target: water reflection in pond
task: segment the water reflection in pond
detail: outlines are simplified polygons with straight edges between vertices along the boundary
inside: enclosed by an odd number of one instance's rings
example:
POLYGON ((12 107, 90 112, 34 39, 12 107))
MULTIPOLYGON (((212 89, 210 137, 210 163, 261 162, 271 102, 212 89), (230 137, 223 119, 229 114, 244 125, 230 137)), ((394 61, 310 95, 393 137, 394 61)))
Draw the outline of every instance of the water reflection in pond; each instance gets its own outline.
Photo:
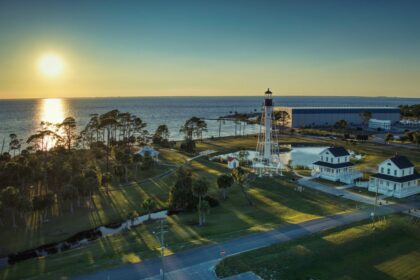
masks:
MULTIPOLYGON (((291 165, 294 166, 299 165, 306 166, 310 168, 312 167, 312 163, 319 160, 319 153, 329 147, 325 146, 319 146, 293 147, 289 145, 287 146, 283 146, 283 148, 290 149, 289 151, 280 153, 280 160, 283 165, 287 165, 291 159, 291 165)), ((212 158, 213 160, 220 159, 225 160, 229 157, 235 157, 240 158, 239 150, 238 152, 221 155, 216 156, 212 158)), ((248 150, 247 156, 247 160, 251 161, 257 156, 257 152, 254 150, 248 150)))
POLYGON ((281 153, 280 156, 281 163, 285 165, 289 163, 290 159, 291 161, 291 165, 294 166, 299 165, 309 167, 311 168, 313 166, 312 163, 318 160, 319 160, 319 154, 328 147, 326 146, 317 146, 315 147, 293 147, 290 152, 281 153))

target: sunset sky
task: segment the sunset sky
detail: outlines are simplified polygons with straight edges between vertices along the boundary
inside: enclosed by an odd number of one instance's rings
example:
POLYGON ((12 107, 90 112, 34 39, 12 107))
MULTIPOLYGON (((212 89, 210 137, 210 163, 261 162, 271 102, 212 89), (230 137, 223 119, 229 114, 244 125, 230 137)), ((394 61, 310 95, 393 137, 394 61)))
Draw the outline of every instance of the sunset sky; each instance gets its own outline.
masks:
POLYGON ((420 97, 420 1, 241 1, 237 0, 213 1, 92 1, 56 1, 3 1, 0 5, 0 98, 132 96, 229 95, 258 95, 268 86, 281 95, 343 95, 420 97), (61 64, 50 66, 44 72, 40 63, 48 63, 42 58, 52 54, 59 58, 61 64))

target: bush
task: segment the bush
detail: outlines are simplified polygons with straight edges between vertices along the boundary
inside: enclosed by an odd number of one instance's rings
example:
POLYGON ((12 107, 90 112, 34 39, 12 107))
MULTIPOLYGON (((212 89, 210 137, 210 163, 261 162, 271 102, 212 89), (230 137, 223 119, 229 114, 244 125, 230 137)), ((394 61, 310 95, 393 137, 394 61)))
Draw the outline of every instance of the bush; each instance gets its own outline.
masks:
POLYGON ((203 199, 208 202, 210 207, 216 207, 220 205, 220 203, 216 198, 209 196, 207 196, 203 199))
POLYGON ((180 150, 189 153, 194 153, 196 149, 196 145, 194 140, 189 139, 185 139, 181 144, 180 146, 180 150))

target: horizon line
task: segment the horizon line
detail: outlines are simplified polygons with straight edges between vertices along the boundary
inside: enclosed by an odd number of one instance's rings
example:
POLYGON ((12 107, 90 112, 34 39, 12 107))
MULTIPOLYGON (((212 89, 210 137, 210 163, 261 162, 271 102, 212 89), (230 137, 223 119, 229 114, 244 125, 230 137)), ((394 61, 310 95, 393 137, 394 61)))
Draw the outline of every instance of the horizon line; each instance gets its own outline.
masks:
MULTIPOLYGON (((177 98, 186 98, 190 97, 201 98, 209 98, 215 97, 213 98, 228 97, 264 97, 264 94, 259 94, 257 95, 165 95, 157 96, 149 95, 115 96, 100 96, 68 97, 64 97, 60 96, 54 97, 33 97, 11 98, 0 98, 0 101, 7 100, 28 100, 51 99, 91 99, 114 98, 116 99, 121 98, 166 98, 170 97, 177 98)), ((420 97, 390 96, 373 96, 351 95, 342 95, 338 96, 324 95, 277 95, 273 94, 273 97, 325 97, 344 98, 348 97, 363 98, 385 98, 408 99, 420 99, 420 97)))

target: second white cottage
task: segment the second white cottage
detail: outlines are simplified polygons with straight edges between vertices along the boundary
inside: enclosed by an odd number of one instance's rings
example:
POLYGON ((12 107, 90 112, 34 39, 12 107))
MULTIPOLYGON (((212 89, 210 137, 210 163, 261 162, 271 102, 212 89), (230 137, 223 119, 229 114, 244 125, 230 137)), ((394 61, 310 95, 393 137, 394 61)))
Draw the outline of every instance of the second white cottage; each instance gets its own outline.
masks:
POLYGON ((416 171, 413 164, 405 157, 397 155, 380 163, 378 167, 378 173, 371 175, 368 188, 369 191, 376 192, 390 196, 401 198, 420 193, 420 187, 419 183, 420 175, 416 171))
POLYGON ((312 175, 317 177, 332 181, 341 182, 348 184, 353 184, 355 180, 363 176, 361 172, 354 170, 353 166, 354 164, 350 162, 350 154, 345 148, 341 147, 331 147, 326 149, 319 154, 319 160, 313 163, 313 168, 312 175))

